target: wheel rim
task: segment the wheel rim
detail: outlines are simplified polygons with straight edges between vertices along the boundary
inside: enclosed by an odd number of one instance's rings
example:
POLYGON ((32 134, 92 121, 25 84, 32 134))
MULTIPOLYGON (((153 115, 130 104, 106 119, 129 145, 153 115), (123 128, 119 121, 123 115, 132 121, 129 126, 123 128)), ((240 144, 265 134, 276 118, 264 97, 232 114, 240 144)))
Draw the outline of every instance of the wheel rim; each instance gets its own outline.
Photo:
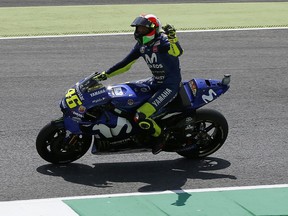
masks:
POLYGON ((196 146, 198 156, 202 157, 203 156, 208 155, 214 152, 221 147, 221 146, 223 142, 223 130, 220 125, 218 125, 213 122, 207 120, 203 120, 196 123, 196 131, 194 130, 191 137, 189 138, 188 142, 196 146))
POLYGON ((50 134, 45 141, 46 143, 46 147, 47 151, 55 156, 60 158, 73 156, 78 154, 82 152, 82 150, 84 143, 84 137, 81 135, 72 135, 72 134, 66 138, 65 139, 66 134, 65 130, 61 129, 57 129, 50 134))

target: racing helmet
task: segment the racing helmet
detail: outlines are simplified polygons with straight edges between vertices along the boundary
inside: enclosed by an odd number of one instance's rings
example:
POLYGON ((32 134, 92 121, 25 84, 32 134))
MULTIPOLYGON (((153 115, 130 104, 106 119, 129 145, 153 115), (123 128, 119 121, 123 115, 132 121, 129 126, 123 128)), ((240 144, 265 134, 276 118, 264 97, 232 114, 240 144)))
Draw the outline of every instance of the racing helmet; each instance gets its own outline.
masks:
POLYGON ((134 32, 134 36, 137 41, 141 44, 146 44, 150 42, 155 39, 156 36, 159 35, 159 34, 161 30, 161 23, 160 21, 155 15, 151 14, 142 14, 134 20, 131 25, 132 27, 136 27, 134 32))

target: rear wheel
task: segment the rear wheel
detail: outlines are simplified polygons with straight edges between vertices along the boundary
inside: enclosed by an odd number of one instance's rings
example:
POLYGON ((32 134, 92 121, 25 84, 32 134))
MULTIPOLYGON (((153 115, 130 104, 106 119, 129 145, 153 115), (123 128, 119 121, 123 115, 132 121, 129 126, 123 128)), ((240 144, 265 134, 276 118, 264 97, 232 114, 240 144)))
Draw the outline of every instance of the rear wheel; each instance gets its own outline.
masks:
POLYGON ((79 135, 71 134, 66 137, 66 131, 64 128, 63 122, 53 123, 52 122, 43 127, 39 133, 36 140, 36 148, 38 153, 42 158, 48 162, 56 164, 65 164, 70 163, 78 159, 84 155, 88 150, 91 144, 92 140, 92 136, 86 135, 79 135))
POLYGON ((197 110, 195 119, 194 124, 191 125, 192 130, 191 131, 191 135, 186 141, 186 146, 181 150, 177 152, 180 155, 187 158, 197 159, 198 158, 203 158, 217 151, 224 143, 228 135, 228 125, 227 121, 223 115, 219 112, 214 110, 206 109, 201 110, 197 110), (190 144, 191 148, 188 148, 190 144))

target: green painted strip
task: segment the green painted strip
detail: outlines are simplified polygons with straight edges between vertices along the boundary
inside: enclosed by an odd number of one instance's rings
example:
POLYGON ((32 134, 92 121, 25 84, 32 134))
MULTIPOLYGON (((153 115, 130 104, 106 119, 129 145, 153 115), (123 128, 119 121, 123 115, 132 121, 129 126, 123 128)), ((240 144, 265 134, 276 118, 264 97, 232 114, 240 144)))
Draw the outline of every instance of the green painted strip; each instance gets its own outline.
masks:
POLYGON ((40 7, 30 7, 0 8, 0 37, 17 36, 61 35, 70 34, 86 34, 105 33, 128 32, 132 31, 130 25, 134 18, 143 12, 154 13, 161 19, 163 23, 171 23, 175 25, 178 30, 215 29, 265 27, 288 27, 288 2, 271 2, 269 3, 230 3, 168 4, 110 5, 80 6, 40 7))
POLYGON ((138 196, 134 195, 130 196, 113 197, 107 198, 95 198, 72 200, 63 200, 68 205, 80 216, 106 215, 129 216, 145 216, 150 215, 165 216, 169 215, 178 216, 186 215, 201 216, 213 216, 217 215, 226 216, 236 216, 271 215, 278 216, 283 215, 288 215, 288 188, 271 188, 267 189, 239 190, 228 191, 177 193, 153 195, 146 195, 138 196))

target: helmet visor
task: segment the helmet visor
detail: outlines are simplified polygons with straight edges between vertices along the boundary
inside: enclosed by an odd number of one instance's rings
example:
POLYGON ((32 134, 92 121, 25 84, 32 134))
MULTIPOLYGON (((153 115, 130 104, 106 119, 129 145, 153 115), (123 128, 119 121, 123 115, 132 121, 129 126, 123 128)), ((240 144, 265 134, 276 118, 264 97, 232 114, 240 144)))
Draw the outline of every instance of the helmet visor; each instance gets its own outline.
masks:
POLYGON ((154 28, 155 26, 155 24, 154 24, 147 19, 143 17, 138 17, 132 22, 131 26, 133 27, 140 26, 144 26, 150 28, 154 28))

